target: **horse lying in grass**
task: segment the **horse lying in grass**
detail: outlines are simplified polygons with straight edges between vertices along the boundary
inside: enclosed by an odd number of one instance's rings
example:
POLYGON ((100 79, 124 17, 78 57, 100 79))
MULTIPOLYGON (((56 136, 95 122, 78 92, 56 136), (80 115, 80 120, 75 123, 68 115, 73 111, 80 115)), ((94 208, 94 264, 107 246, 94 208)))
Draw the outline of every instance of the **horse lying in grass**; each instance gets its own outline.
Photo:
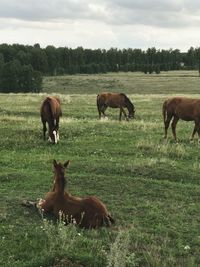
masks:
POLYGON ((177 140, 176 133, 176 126, 179 119, 181 119, 185 121, 194 121, 195 125, 191 136, 191 140, 193 140, 195 134, 197 131, 199 138, 199 142, 200 140, 200 99, 192 99, 184 97, 176 97, 168 99, 163 103, 163 117, 164 121, 165 133, 164 138, 167 138, 167 132, 171 119, 173 119, 171 124, 172 130, 173 135, 175 140, 177 140))
POLYGON ((134 106, 126 95, 122 93, 113 93, 105 92, 98 95, 97 96, 97 107, 99 115, 100 120, 101 118, 102 113, 104 117, 106 117, 105 112, 105 110, 108 108, 106 107, 116 108, 120 108, 119 119, 121 122, 122 112, 127 120, 134 118, 135 110, 134 106), (127 108, 129 113, 127 117, 127 115, 124 109, 125 108, 127 108))
MULTIPOLYGON (((114 223, 114 219, 112 218, 105 205, 97 198, 93 196, 86 197, 82 198, 73 196, 65 190, 66 179, 65 174, 66 170, 69 165, 69 161, 65 162, 64 164, 58 163, 54 159, 53 163, 54 173, 54 183, 52 191, 48 192, 43 200, 40 200, 37 206, 45 213, 52 213, 57 219, 62 213, 62 219, 67 223, 76 222, 76 224, 83 228, 89 229, 94 228, 98 228, 102 226, 109 226, 114 223)), ((28 202, 24 205, 35 205, 36 203, 32 202, 28 202)))
POLYGON ((43 102, 41 106, 40 112, 42 124, 43 124, 43 137, 44 141, 46 137, 46 132, 47 128, 46 127, 46 123, 48 123, 49 133, 49 139, 52 143, 56 144, 58 142, 59 138, 58 130, 59 128, 59 121, 60 117, 62 114, 60 100, 58 97, 48 96, 43 102))

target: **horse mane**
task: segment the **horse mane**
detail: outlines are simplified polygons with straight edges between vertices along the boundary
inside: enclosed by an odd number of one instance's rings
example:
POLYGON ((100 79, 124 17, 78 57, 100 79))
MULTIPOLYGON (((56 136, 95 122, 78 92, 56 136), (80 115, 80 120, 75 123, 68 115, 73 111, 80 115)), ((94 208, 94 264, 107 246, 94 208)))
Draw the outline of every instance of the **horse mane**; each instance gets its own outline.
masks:
POLYGON ((134 105, 133 104, 127 96, 126 94, 122 93, 119 94, 124 97, 125 101, 126 106, 127 104, 127 109, 130 111, 128 112, 133 111, 134 111, 134 105))

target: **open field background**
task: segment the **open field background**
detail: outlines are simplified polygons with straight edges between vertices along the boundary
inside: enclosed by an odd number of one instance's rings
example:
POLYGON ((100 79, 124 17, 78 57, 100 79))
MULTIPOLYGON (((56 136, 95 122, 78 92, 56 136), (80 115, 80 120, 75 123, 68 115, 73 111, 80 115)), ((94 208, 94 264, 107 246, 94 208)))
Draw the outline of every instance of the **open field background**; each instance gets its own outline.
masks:
POLYGON ((200 176, 199 145, 196 139, 191 143, 189 139, 194 124, 180 121, 177 126, 177 135, 180 141, 176 143, 172 140, 171 128, 167 142, 163 140, 163 125, 161 110, 163 100, 172 95, 185 95, 200 98, 200 79, 196 72, 169 72, 158 76, 129 73, 108 74, 100 75, 85 75, 54 77, 45 77, 42 94, 0 94, 0 149, 1 153, 0 190, 0 266, 15 267, 110 266, 200 266, 200 176), (114 228, 95 231, 83 231, 72 226, 66 227, 43 220, 37 212, 21 207, 20 202, 24 199, 33 199, 42 198, 51 187, 52 181, 52 159, 60 161, 72 160, 68 172, 68 188, 71 193, 78 196, 95 195, 104 201, 116 220, 114 228), (63 116, 60 123, 60 143, 54 146, 42 140, 42 127, 39 115, 40 104, 46 95, 53 92, 60 96, 62 102, 63 116), (99 121, 96 106, 96 93, 109 90, 127 93, 136 108, 136 119, 130 122, 118 121, 119 110, 107 109, 108 121, 99 121))

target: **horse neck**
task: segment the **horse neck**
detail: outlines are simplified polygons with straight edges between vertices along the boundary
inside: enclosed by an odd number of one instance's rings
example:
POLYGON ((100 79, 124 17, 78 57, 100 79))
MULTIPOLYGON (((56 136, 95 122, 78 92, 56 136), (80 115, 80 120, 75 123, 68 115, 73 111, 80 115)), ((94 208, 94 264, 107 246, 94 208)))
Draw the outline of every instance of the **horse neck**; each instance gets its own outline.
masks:
POLYGON ((132 113, 133 113, 134 107, 134 106, 128 98, 127 97, 125 101, 126 105, 126 106, 128 110, 129 114, 132 113))
POLYGON ((55 183, 54 181, 53 191, 59 193, 63 193, 64 195, 65 187, 65 183, 66 183, 64 175, 62 178, 62 176, 60 177, 56 177, 59 175, 57 174, 56 173, 54 179, 55 183))

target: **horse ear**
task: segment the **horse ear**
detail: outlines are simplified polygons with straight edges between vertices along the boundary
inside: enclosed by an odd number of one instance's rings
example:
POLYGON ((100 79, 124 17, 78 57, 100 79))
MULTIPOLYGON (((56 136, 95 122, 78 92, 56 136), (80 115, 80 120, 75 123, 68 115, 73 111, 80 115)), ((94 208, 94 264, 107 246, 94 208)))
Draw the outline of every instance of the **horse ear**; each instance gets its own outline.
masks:
POLYGON ((70 160, 69 160, 64 163, 64 167, 67 168, 70 164, 70 160))
POLYGON ((58 166, 57 165, 57 163, 55 159, 54 158, 53 163, 54 167, 58 166))

